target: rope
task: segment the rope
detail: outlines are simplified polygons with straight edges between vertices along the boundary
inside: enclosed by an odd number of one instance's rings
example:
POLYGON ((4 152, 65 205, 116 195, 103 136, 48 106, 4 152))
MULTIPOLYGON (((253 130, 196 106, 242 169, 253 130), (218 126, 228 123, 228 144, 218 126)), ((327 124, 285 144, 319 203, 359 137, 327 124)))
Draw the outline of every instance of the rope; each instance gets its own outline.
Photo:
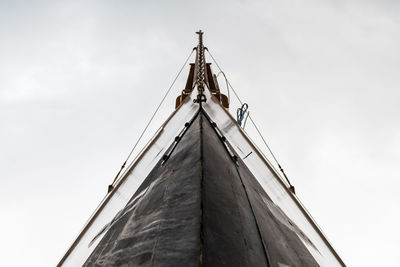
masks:
POLYGON ((166 98, 170 92, 176 81, 189 60, 193 53, 194 49, 193 49, 185 61, 175 78, 166 92, 163 97, 161 101, 157 107, 155 111, 148 122, 146 126, 139 137, 137 141, 131 150, 126 159, 123 163, 120 169, 115 177, 113 181, 108 187, 108 193, 113 190, 114 187, 113 187, 120 174, 125 167, 127 162, 131 156, 146 131, 157 113, 166 98))
MULTIPOLYGON (((286 180, 290 187, 289 188, 294 194, 295 192, 294 186, 291 183, 283 169, 279 163, 276 157, 272 151, 270 147, 264 138, 259 129, 252 118, 249 113, 248 117, 255 128, 258 134, 261 138, 264 144, 265 145, 272 156, 277 165, 284 176, 286 180)), ((224 73, 219 65, 213 56, 208 49, 206 50, 215 63, 219 70, 225 77, 227 83, 242 106, 242 108, 245 103, 243 103, 235 90, 227 79, 224 73)))
POLYGON ((247 119, 248 115, 249 117, 249 112, 247 112, 248 108, 248 104, 246 103, 244 103, 241 108, 238 108, 237 111, 237 121, 239 125, 244 129, 247 119), (243 126, 243 128, 242 126, 242 122, 244 118, 245 120, 243 126), (247 115, 245 118, 246 113, 247 115))

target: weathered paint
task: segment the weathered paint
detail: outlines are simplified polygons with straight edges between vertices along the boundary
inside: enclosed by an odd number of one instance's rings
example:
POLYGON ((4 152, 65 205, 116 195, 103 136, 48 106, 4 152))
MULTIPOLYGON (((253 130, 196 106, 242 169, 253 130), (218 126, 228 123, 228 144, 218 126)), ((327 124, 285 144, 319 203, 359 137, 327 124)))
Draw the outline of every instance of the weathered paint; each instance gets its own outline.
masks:
MULTIPOLYGON (((241 160, 233 160, 227 149, 229 145, 224 142, 202 110, 197 116, 166 162, 157 164, 122 211, 105 227, 106 233, 86 262, 84 266, 301 266, 318 266, 304 244, 308 242, 307 238, 301 231, 271 200, 241 160)), ((235 153, 230 146, 230 151, 235 153)))

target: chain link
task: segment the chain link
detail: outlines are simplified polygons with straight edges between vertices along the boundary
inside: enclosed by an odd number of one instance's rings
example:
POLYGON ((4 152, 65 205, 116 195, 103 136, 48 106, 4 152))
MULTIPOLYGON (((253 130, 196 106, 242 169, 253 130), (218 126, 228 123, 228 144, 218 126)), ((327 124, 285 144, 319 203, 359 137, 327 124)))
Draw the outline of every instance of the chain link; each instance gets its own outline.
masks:
POLYGON ((203 33, 200 29, 200 31, 196 32, 199 36, 199 43, 197 47, 197 60, 198 64, 197 75, 197 82, 196 80, 198 92, 197 100, 200 102, 205 101, 205 97, 203 93, 204 92, 205 76, 204 69, 205 71, 205 64, 204 49, 203 40, 202 35, 203 37, 203 33))

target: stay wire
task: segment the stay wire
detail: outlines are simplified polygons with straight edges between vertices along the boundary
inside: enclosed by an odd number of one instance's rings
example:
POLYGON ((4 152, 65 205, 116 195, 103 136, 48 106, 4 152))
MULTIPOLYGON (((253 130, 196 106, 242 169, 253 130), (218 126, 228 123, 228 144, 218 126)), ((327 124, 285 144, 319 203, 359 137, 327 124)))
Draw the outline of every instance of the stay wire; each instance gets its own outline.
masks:
MULTIPOLYGON (((265 145, 272 156, 277 165, 284 176, 286 180, 290 187, 290 189, 294 194, 294 186, 292 185, 283 169, 279 163, 276 157, 272 151, 270 147, 261 133, 261 132, 250 115, 249 113, 248 117, 252 123, 256 130, 258 134, 261 138, 264 144, 265 145)), ((229 86, 240 103, 242 105, 244 104, 233 87, 230 83, 225 74, 211 53, 208 49, 206 50, 215 63, 219 70, 224 76, 226 81, 229 86)))
POLYGON ((193 49, 187 58, 176 76, 168 89, 164 95, 161 101, 152 115, 146 126, 139 137, 137 141, 131 150, 126 159, 123 163, 120 169, 115 177, 113 181, 109 186, 108 191, 109 193, 113 188, 114 184, 118 178, 120 174, 125 167, 127 162, 130 158, 143 136, 146 131, 165 100, 181 73, 184 68, 192 55, 195 49, 193 49))

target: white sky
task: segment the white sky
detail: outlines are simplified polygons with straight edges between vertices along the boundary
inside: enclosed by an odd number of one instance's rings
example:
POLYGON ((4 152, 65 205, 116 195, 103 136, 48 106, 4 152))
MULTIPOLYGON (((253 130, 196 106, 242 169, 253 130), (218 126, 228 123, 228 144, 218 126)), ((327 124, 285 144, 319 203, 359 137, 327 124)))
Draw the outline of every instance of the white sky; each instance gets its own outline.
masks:
MULTIPOLYGON (((145 1, 8 1, 0 2, 0 232, 0 266, 54 266, 62 256, 103 196, 123 161, 183 62, 196 43, 195 31, 203 28, 205 42, 244 101, 248 103, 252 114, 296 188, 298 195, 348 266, 397 266, 400 247, 399 187, 400 131, 400 74, 400 1, 357 1, 278 0, 272 1, 167 1, 160 3, 145 1)), ((173 110, 175 97, 184 87, 186 71, 173 90, 151 130, 157 129, 164 117, 173 110)))

